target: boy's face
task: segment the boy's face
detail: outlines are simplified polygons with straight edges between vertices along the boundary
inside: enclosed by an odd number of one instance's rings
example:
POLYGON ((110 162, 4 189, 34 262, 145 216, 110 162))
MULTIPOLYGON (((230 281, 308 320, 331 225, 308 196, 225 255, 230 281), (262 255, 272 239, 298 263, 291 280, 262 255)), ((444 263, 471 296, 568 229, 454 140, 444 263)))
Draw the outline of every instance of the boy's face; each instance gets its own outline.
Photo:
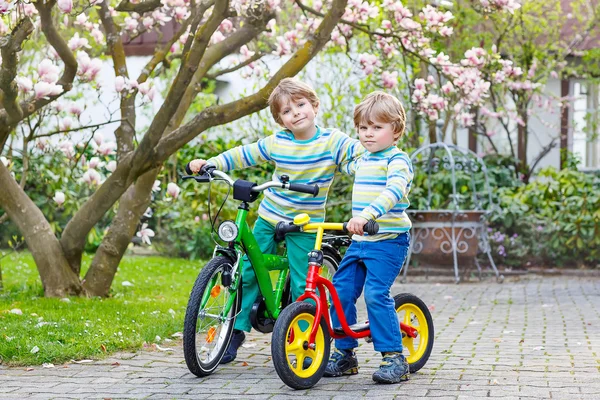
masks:
POLYGON ((305 97, 293 98, 295 99, 289 98, 284 101, 280 110, 279 116, 284 126, 292 132, 296 136, 305 134, 314 130, 315 125, 314 121, 316 116, 317 110, 305 97))
POLYGON ((365 122, 359 124, 358 129, 359 139, 361 143, 369 152, 373 153, 387 149, 396 143, 398 135, 394 130, 391 123, 384 123, 373 119, 372 124, 368 124, 365 122))

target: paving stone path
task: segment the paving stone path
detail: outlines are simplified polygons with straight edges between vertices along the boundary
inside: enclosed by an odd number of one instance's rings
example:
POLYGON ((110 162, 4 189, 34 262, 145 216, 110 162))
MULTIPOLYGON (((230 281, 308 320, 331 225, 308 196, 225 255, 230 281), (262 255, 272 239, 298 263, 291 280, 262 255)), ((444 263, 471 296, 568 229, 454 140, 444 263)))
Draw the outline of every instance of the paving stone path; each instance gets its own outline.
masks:
POLYGON ((197 378, 187 370, 179 343, 171 352, 153 352, 123 353, 89 364, 71 364, 50 369, 39 367, 33 369, 0 367, 0 399, 77 399, 81 398, 174 399, 298 399, 306 395, 313 399, 345 399, 368 398, 381 399, 404 398, 471 399, 490 397, 508 399, 600 399, 600 278, 535 277, 498 284, 494 281, 455 284, 415 283, 394 286, 393 293, 409 291, 421 297, 432 309, 435 327, 435 345, 429 363, 408 382, 397 385, 377 385, 370 379, 381 359, 370 344, 362 342, 357 353, 361 368, 357 376, 323 379, 311 390, 292 391, 279 380, 270 360, 270 335, 252 334, 238 355, 238 361, 219 369, 209 378, 197 378))

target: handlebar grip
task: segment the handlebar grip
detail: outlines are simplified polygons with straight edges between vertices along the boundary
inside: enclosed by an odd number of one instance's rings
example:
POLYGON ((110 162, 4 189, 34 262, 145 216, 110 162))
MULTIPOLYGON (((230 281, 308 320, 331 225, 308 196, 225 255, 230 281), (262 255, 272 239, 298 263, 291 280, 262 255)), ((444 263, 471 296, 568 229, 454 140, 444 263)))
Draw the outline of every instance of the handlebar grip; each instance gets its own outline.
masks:
POLYGON ((370 235, 373 235, 379 232, 379 227, 378 223, 374 220, 369 220, 365 225, 363 228, 364 231, 370 235))
POLYGON ((185 166, 185 170, 188 175, 193 175, 193 173, 190 168, 190 163, 187 163, 185 166))
MULTIPOLYGON (((379 230, 379 226, 377 222, 374 220, 369 220, 364 226, 363 228, 364 232, 370 235, 372 235, 377 234, 379 230)), ((347 225, 348 222, 344 222, 343 225, 343 231, 348 234, 347 225)))
POLYGON ((290 190, 303 193, 312 194, 314 198, 318 195, 319 191, 319 186, 315 184, 316 185, 310 185, 300 184, 290 183, 289 186, 289 190, 290 190))

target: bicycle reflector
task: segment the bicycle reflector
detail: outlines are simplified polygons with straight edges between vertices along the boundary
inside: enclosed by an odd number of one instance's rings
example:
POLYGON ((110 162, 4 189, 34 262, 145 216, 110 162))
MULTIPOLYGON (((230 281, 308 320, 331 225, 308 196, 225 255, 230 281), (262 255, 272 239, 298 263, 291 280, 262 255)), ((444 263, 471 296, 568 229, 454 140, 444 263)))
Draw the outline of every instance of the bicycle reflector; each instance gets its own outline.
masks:
POLYGON ((230 220, 227 220, 220 224, 218 230, 218 234, 219 238, 226 242, 230 242, 235 240, 238 234, 238 228, 234 222, 230 220))

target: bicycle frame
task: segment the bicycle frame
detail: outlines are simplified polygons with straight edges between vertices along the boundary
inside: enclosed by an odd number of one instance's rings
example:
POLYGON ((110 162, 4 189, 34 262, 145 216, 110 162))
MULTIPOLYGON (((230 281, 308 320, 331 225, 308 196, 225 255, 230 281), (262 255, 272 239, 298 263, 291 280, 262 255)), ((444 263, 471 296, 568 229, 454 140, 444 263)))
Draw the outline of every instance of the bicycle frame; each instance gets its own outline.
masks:
MULTIPOLYGON (((339 297, 335 288, 331 282, 320 275, 320 270, 322 266, 318 263, 311 260, 309 263, 309 268, 307 276, 305 293, 295 301, 303 301, 309 299, 313 300, 316 305, 315 317, 309 338, 308 346, 314 346, 315 340, 319 326, 320 318, 324 317, 330 334, 333 339, 338 339, 346 337, 351 337, 357 339, 367 337, 371 334, 370 329, 366 329, 356 332, 347 323, 339 297), (329 292, 344 334, 339 334, 333 330, 330 316, 328 311, 329 309, 326 288, 329 292), (319 295, 315 294, 318 288, 319 295)), ((315 245, 315 251, 320 251, 321 247, 324 230, 343 230, 343 224, 339 223, 308 223, 303 228, 304 231, 317 230, 317 237, 315 245)), ((416 329, 400 321, 400 330, 415 339, 417 335, 416 329)))
MULTIPOLYGON (((248 211, 249 207, 245 201, 238 208, 235 223, 238 228, 238 235, 234 241, 230 242, 228 247, 217 246, 215 249, 215 254, 223 253, 228 254, 235 253, 235 264, 237 267, 242 260, 241 257, 244 252, 248 257, 256 276, 260 291, 264 299, 266 310, 270 317, 277 318, 280 312, 280 306, 287 276, 289 272, 289 266, 287 257, 269 254, 263 254, 247 222, 248 211), (280 271, 274 291, 272 282, 269 272, 276 270, 280 271)), ((231 295, 224 309, 224 315, 228 315, 235 299, 235 297, 231 295)), ((201 307, 205 306, 210 295, 208 291, 204 296, 201 303, 201 307)), ((237 290, 237 284, 228 289, 233 292, 237 290)))

